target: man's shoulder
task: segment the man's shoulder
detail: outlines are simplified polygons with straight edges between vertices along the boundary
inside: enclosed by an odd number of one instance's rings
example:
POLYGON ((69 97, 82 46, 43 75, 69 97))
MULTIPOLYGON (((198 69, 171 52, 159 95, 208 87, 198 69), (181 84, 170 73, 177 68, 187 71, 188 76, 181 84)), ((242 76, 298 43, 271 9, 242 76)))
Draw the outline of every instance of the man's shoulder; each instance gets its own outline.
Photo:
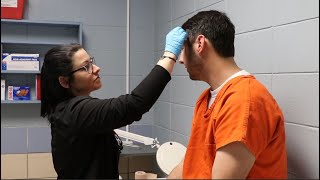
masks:
POLYGON ((235 78, 228 83, 226 84, 225 91, 229 91, 235 94, 236 95, 242 96, 246 94, 243 93, 254 92, 258 92, 263 94, 264 93, 268 93, 268 89, 266 88, 264 84, 263 84, 252 75, 248 75, 244 76, 240 76, 235 78))

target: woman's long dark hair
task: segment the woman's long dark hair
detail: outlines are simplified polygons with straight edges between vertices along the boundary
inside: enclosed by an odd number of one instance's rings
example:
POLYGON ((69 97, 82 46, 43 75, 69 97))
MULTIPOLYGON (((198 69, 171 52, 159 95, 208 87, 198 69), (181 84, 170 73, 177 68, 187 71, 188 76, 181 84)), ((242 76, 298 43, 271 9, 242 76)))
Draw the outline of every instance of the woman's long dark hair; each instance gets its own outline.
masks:
MULTIPOLYGON (((66 45, 62 45, 51 49, 46 53, 41 71, 41 117, 45 117, 50 114, 55 107, 58 103, 73 97, 69 90, 61 86, 59 82, 59 76, 68 76, 70 71, 72 71, 73 67, 73 63, 72 59, 74 55, 78 50, 82 49, 82 46, 78 44, 70 44, 66 45)), ((70 82, 73 77, 71 76, 70 82)))

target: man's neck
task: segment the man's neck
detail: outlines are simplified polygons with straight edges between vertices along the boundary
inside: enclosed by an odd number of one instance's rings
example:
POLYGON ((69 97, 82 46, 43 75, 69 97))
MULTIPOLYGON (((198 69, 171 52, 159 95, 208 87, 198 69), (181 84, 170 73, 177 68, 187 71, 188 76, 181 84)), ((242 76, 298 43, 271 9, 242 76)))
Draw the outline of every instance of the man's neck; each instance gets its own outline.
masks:
POLYGON ((224 83, 229 77, 238 72, 242 70, 236 65, 236 64, 233 58, 220 58, 222 59, 218 59, 215 61, 211 61, 210 60, 211 64, 206 66, 207 67, 204 73, 205 80, 210 86, 212 91, 216 89, 224 83))

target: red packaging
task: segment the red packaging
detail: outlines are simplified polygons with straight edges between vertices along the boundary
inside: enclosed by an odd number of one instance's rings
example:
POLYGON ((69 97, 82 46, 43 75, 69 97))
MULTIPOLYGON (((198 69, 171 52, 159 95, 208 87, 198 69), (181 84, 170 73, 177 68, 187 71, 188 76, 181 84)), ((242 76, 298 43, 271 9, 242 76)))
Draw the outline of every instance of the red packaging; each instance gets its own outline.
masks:
POLYGON ((1 0, 1 19, 18 19, 18 20, 23 18, 24 4, 24 0, 1 0))
POLYGON ((42 75, 38 74, 36 76, 36 98, 37 100, 41 100, 41 76, 42 75))

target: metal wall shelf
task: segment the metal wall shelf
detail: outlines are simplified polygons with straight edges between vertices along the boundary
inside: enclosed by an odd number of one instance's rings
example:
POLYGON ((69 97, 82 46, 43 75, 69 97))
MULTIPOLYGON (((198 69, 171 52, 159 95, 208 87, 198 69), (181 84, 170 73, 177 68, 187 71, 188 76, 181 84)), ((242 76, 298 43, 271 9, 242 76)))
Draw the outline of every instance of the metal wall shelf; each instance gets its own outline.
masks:
POLYGON ((28 71, 14 70, 1 70, 1 74, 39 74, 42 72, 38 71, 28 71))
POLYGON ((40 54, 40 64, 39 71, 28 71, 6 70, 1 70, 1 78, 6 79, 6 94, 8 86, 30 86, 30 90, 31 100, 19 101, 1 100, 1 104, 40 104, 41 100, 35 100, 36 92, 36 75, 41 74, 41 68, 44 56, 47 51, 53 47, 64 44, 75 43, 82 44, 82 24, 78 22, 44 21, 32 20, 21 20, 1 19, 1 35, 2 53, 21 53, 40 54))
POLYGON ((18 101, 8 100, 1 100, 1 104, 41 104, 41 101, 39 100, 22 100, 18 101))

